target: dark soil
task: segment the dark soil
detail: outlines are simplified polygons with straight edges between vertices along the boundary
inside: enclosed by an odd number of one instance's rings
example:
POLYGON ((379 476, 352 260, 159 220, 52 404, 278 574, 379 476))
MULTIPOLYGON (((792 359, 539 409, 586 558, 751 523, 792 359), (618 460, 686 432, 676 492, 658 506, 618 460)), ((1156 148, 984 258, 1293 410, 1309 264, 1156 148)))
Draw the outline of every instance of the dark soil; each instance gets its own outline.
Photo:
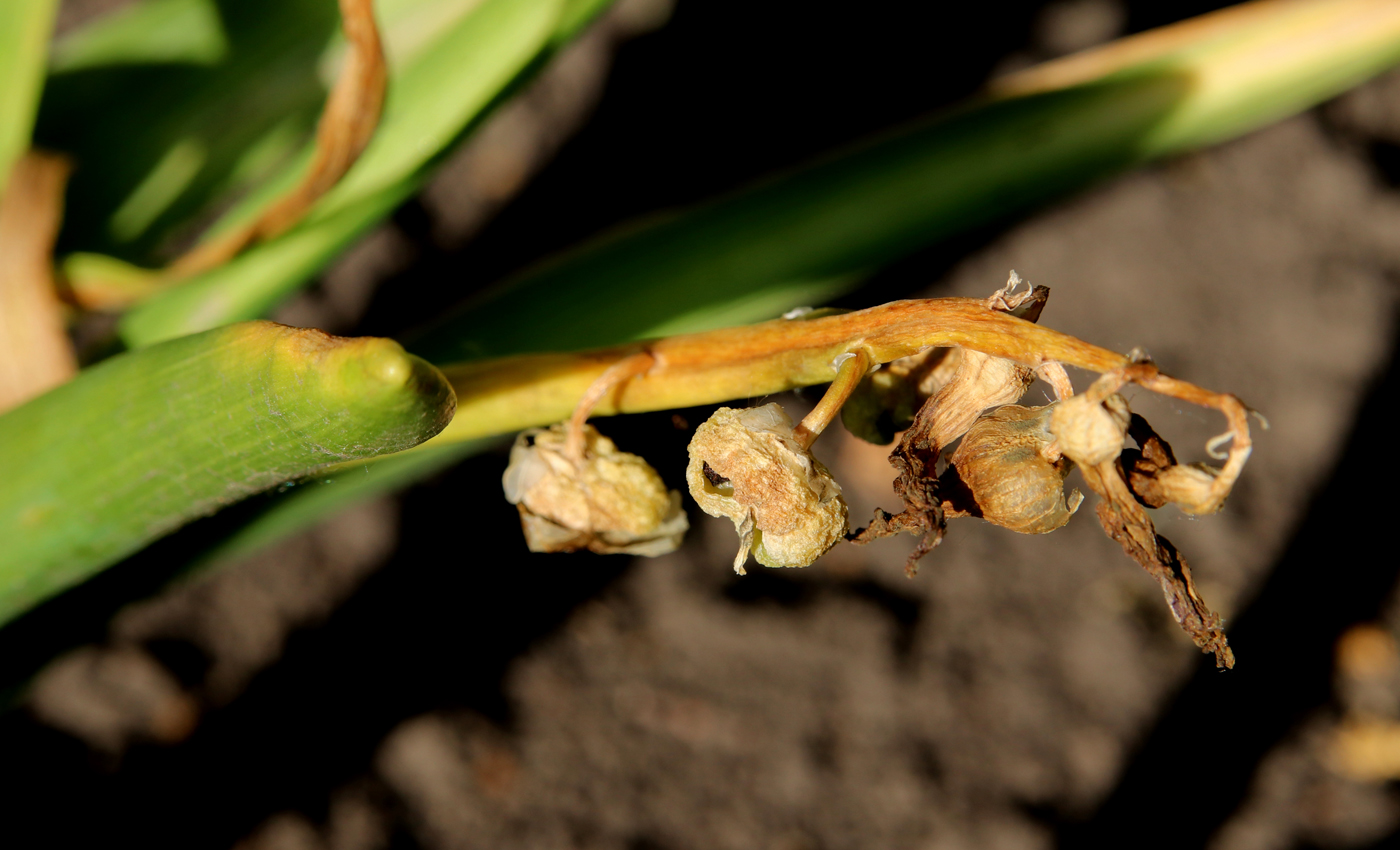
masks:
MULTIPOLYGON (((1241 396, 1270 419, 1234 499, 1214 518, 1155 511, 1157 527, 1189 557, 1204 599, 1225 615, 1239 666, 1220 674, 1171 620, 1158 588, 1085 514, 1051 536, 1024 537, 964 518, 910 581, 902 569, 913 538, 836 549, 808 570, 729 570, 735 539, 729 523, 695 513, 687 547, 663 559, 528 555, 498 485, 505 456, 486 453, 400 496, 355 508, 280 547, 119 611, 102 638, 51 663, 33 683, 25 710, 0 717, 10 829, 42 830, 50 847, 120 840, 145 846, 276 848, 821 848, 1361 848, 1400 839, 1400 795, 1387 777, 1361 778, 1335 758, 1339 729, 1359 716, 1400 723, 1400 655, 1371 670, 1333 662, 1338 637, 1360 623, 1400 636, 1394 587, 1400 563, 1389 551, 1389 415, 1397 390, 1395 331, 1400 244, 1400 75, 1391 74, 1330 105, 1222 147, 1132 173, 1018 223, 907 259, 843 301, 857 307, 915 294, 987 296, 1014 270, 1053 292, 1040 322, 1121 351, 1143 345, 1167 373, 1241 396)), ((1205 9, 1077 0, 968 12, 952 35, 940 19, 748 17, 747 4, 682 2, 667 27, 622 46, 596 114, 570 143, 561 140, 585 115, 617 37, 594 44, 562 119, 521 131, 538 143, 522 174, 544 169, 513 201, 475 185, 469 156, 283 317, 327 325, 377 332, 403 331, 471 287, 628 216, 693 200, 964 96, 992 72, 1205 9)), ((816 444, 862 522, 876 506, 897 510, 886 453, 834 428, 816 444)), ((600 428, 680 487, 689 432, 709 410, 607 420, 600 428)), ((1219 419, 1138 393, 1128 398, 1188 460, 1200 460, 1219 419)), ((780 398, 796 415, 812 398, 780 398)))

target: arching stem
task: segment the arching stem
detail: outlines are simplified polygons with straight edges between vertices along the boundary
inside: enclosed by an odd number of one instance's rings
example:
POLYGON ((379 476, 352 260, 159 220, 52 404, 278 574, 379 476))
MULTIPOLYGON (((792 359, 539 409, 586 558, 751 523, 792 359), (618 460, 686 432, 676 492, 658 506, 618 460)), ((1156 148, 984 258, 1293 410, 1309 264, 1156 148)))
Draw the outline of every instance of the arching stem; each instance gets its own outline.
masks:
POLYGON ((799 424, 794 430, 796 438, 803 448, 807 449, 838 415, 843 405, 870 370, 873 359, 867 350, 860 348, 839 357, 836 376, 818 404, 799 424))

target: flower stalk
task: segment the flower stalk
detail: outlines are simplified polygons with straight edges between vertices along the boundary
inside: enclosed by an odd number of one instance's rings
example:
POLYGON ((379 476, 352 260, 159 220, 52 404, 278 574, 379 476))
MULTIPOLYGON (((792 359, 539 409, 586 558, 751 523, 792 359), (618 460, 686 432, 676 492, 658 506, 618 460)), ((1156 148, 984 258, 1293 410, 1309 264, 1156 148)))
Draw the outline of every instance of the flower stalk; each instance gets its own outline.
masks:
POLYGON ((457 417, 429 446, 514 432, 570 419, 587 392, 608 370, 624 362, 647 363, 647 367, 605 390, 586 414, 597 416, 674 409, 767 395, 791 389, 836 381, 846 366, 848 378, 861 371, 864 357, 872 364, 886 363, 934 347, 958 347, 1009 360, 1046 373, 1059 363, 1101 373, 1115 372, 1117 383, 1135 383, 1153 392, 1220 411, 1226 419, 1231 446, 1219 478, 1218 492, 1228 492, 1248 458, 1251 446, 1247 407, 1234 395, 1210 391, 1160 373, 1155 366, 991 308, 984 299, 941 298, 898 301, 859 311, 810 319, 783 319, 583 352, 530 354, 441 366, 458 396, 457 417))

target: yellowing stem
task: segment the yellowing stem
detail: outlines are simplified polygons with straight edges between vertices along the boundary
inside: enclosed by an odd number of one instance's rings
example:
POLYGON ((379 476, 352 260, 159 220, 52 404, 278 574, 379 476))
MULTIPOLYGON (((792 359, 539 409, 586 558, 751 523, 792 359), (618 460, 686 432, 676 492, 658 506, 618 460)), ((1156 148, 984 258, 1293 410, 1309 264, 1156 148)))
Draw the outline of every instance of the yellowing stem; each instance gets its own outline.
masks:
POLYGON ((869 371, 872 364, 871 356, 863 348, 841 356, 836 377, 819 403, 799 424, 794 430, 797 439, 804 449, 809 448, 815 440, 839 414, 841 408, 860 382, 869 371))

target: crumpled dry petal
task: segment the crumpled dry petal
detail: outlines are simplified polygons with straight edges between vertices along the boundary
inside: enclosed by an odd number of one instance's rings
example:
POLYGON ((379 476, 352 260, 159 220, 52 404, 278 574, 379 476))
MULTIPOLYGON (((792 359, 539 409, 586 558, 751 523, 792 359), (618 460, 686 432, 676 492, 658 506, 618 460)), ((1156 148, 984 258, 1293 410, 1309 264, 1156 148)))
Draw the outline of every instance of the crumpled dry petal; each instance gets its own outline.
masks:
POLYGON ((562 552, 586 548, 602 554, 662 555, 677 549, 689 525, 677 491, 668 491, 657 472, 642 457, 622 451, 590 425, 585 425, 585 448, 583 460, 577 464, 565 454, 566 426, 561 424, 545 429, 530 429, 517 436, 502 483, 507 499, 518 507, 528 547, 536 552, 562 552))
POLYGON ((929 438, 941 446, 946 446, 967 430, 984 410, 1018 401, 1034 380, 1033 370, 1013 361, 970 350, 963 350, 957 370, 952 378, 932 399, 932 418, 928 430, 929 438))
POLYGON ((806 567, 846 536, 848 512, 840 488, 827 470, 795 439, 792 421, 778 404, 742 410, 721 408, 697 429, 689 447, 690 460, 686 476, 692 496, 706 513, 731 519, 742 541, 735 563, 736 572, 744 574, 743 565, 751 551, 760 564, 771 567, 806 567))
POLYGON ((1048 533, 1065 525, 1084 499, 1077 489, 1066 499, 1063 483, 1074 464, 1064 457, 1051 458, 1049 448, 1054 439, 1045 427, 1054 407, 1031 408, 1008 404, 982 416, 965 434, 940 481, 940 491, 955 508, 1019 533, 1048 533))

